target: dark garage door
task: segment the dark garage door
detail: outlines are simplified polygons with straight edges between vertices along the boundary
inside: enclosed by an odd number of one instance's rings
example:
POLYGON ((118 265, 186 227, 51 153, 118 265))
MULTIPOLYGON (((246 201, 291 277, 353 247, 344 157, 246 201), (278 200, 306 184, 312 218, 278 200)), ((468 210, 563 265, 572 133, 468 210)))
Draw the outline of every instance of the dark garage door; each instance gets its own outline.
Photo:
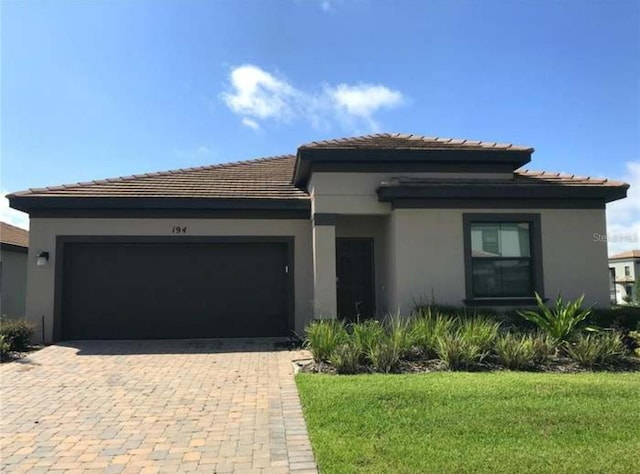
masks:
POLYGON ((62 297, 60 312, 60 332, 62 339, 209 338, 222 337, 251 337, 284 336, 289 334, 290 298, 287 243, 271 242, 245 243, 69 243, 64 244, 62 297))

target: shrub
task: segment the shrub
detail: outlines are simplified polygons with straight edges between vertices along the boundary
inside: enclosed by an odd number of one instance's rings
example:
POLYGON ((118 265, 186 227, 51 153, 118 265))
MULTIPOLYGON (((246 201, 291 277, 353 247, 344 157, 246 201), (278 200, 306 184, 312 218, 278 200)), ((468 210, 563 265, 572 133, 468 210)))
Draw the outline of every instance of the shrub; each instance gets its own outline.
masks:
POLYGON ((587 320, 588 324, 606 328, 614 328, 622 330, 629 330, 640 329, 640 308, 631 306, 618 306, 613 308, 601 309, 594 309, 587 320))
POLYGON ((351 342, 341 344, 334 348, 329 357, 329 362, 336 370, 338 374, 354 374, 358 372, 361 353, 360 349, 352 342, 351 342))
POLYGON ((436 347, 438 338, 449 334, 454 326, 455 319, 442 313, 442 312, 429 308, 419 312, 413 320, 411 330, 411 338, 415 346, 422 356, 433 358, 437 356, 436 347))
POLYGON ((408 317, 404 317, 397 313, 398 314, 386 316, 384 323, 388 336, 389 341, 395 348, 400 358, 408 357, 411 353, 413 348, 412 333, 411 335, 412 318, 408 317))
POLYGON ((625 353, 625 348, 619 333, 614 331, 607 331, 598 333, 580 334, 572 344, 566 344, 566 351, 570 358, 585 367, 591 368, 596 366, 618 362, 625 353))
POLYGON ((328 361, 330 356, 338 346, 348 341, 349 337, 343 323, 341 321, 333 319, 317 320, 310 323, 305 330, 306 335, 305 342, 305 347, 310 351, 315 362, 318 363, 328 361))
POLYGON ((398 348, 391 339, 390 337, 379 339, 371 348, 368 354, 368 357, 376 371, 387 373, 394 371, 397 367, 400 359, 400 354, 398 348))
POLYGON ((633 353, 638 357, 640 357, 640 330, 636 331, 630 331, 628 335, 629 339, 631 340, 633 353))
POLYGON ((556 299, 555 307, 551 309, 547 307, 539 295, 535 294, 538 310, 536 311, 532 310, 518 311, 519 315, 537 325, 538 328, 552 338, 555 345, 568 340, 574 333, 580 323, 584 321, 591 312, 591 309, 583 310, 582 305, 584 299, 584 295, 574 301, 564 303, 560 295, 556 299))
POLYGON ((489 352, 493 347, 500 327, 500 323, 488 317, 480 315, 475 315, 468 318, 461 318, 457 320, 457 332, 460 338, 467 340, 472 345, 476 345, 483 352, 489 352))
POLYGON ((0 335, 4 336, 4 340, 9 346, 9 351, 26 351, 29 347, 31 339, 34 334, 34 325, 23 320, 0 319, 0 335))
POLYGON ((535 353, 534 358, 534 362, 541 365, 546 363, 551 355, 555 352, 555 346, 552 340, 549 336, 544 333, 540 332, 536 332, 531 335, 533 347, 535 353))
POLYGON ((482 361, 486 357, 487 353, 483 352, 479 346, 468 338, 461 337, 457 331, 456 333, 442 336, 437 339, 436 346, 436 352, 439 358, 452 370, 465 370, 482 361))
POLYGON ((519 335, 511 333, 507 333, 498 337, 495 344, 495 350, 499 363, 512 370, 517 370, 529 368, 535 365, 537 361, 537 356, 536 337, 531 335, 519 335))
POLYGON ((5 359, 7 357, 10 350, 10 346, 8 342, 5 340, 5 336, 4 335, 0 335, 0 357, 1 359, 5 359))
POLYGON ((383 327, 378 320, 368 320, 361 323, 355 323, 351 325, 352 333, 352 341, 359 351, 362 362, 367 360, 372 347, 385 337, 385 332, 383 327))

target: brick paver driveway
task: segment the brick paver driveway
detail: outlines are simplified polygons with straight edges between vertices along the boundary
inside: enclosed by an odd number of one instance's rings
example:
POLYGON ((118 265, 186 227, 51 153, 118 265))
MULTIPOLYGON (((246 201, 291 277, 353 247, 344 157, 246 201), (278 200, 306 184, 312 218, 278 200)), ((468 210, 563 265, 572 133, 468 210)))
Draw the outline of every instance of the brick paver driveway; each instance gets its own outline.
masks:
POLYGON ((316 469, 292 373, 292 360, 303 355, 299 352, 279 351, 267 343, 205 341, 120 341, 116 342, 81 342, 47 347, 24 360, 3 365, 0 369, 2 379, 1 432, 2 472, 213 472, 306 473, 316 469))

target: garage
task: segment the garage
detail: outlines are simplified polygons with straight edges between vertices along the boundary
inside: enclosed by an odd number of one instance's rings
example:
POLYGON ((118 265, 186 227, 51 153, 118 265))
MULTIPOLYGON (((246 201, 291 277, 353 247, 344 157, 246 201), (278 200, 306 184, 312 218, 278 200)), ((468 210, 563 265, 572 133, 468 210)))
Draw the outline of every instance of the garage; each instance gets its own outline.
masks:
POLYGON ((62 285, 57 292, 58 303, 55 332, 62 340, 97 339, 165 339, 287 336, 291 334, 293 306, 292 271, 292 242, 282 239, 202 238, 150 239, 100 238, 96 241, 68 238, 58 244, 62 285))

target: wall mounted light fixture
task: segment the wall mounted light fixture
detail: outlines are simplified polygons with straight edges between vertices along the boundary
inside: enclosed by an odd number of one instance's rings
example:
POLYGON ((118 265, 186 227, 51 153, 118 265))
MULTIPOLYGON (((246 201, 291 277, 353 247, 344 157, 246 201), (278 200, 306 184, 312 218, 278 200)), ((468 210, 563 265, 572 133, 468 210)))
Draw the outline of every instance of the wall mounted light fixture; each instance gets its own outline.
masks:
POLYGON ((37 266, 46 266, 48 262, 49 258, 49 252, 44 251, 39 253, 38 252, 36 263, 37 266))

